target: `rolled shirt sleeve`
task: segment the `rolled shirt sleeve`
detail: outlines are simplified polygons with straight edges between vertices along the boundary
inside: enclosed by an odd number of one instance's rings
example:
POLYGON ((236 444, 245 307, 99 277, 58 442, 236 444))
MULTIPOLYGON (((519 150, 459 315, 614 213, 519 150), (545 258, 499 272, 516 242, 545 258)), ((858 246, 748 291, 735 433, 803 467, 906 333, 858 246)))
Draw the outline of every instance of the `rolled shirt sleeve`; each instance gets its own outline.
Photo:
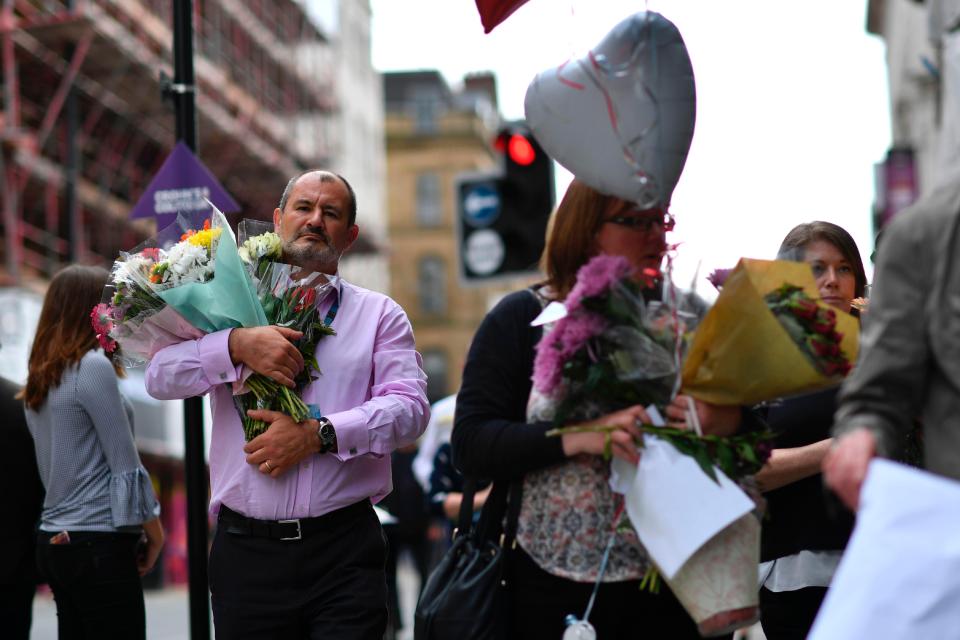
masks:
POLYGON ((228 342, 231 329, 212 333, 196 340, 190 340, 164 348, 151 359, 145 371, 145 387, 150 395, 161 400, 182 399, 205 394, 217 385, 236 382, 242 378, 242 365, 233 365, 229 352, 228 342))

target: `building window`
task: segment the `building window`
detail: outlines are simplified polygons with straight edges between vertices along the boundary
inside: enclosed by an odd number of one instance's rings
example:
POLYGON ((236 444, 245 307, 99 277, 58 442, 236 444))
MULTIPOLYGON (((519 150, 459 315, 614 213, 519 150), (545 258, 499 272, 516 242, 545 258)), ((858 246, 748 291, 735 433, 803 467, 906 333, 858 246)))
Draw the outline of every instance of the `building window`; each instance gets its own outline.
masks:
POLYGON ((418 174, 416 182, 416 212, 418 225, 426 227, 434 227, 440 225, 442 219, 440 185, 439 176, 434 172, 418 174))
POLYGON ((447 355, 443 350, 435 349, 427 349, 422 352, 423 366, 424 370, 427 376, 427 392, 428 400, 432 403, 448 395, 448 387, 447 383, 448 371, 448 360, 447 355))
POLYGON ((438 120, 442 105, 439 97, 435 91, 431 89, 420 89, 414 91, 411 101, 413 110, 415 132, 419 134, 432 134, 437 132, 438 126, 438 120))
POLYGON ((445 313, 446 309, 446 277, 443 259, 436 256, 427 256, 420 259, 418 270, 418 293, 421 313, 433 315, 445 313))

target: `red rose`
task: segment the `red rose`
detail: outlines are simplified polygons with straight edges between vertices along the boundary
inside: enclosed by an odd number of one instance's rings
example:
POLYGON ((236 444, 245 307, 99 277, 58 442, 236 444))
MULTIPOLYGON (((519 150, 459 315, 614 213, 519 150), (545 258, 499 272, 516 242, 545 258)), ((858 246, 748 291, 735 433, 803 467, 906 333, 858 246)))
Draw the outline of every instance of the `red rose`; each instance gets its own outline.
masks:
POLYGON ((813 331, 824 336, 829 338, 830 335, 835 325, 832 323, 828 323, 820 322, 818 318, 812 325, 813 331))
POLYGON ((810 320, 815 318, 819 309, 818 305, 810 299, 800 299, 793 302, 790 308, 796 316, 805 319, 810 320))
POLYGON ((294 291, 293 299, 297 301, 297 303, 293 310, 298 313, 313 305, 316 299, 316 291, 312 288, 304 288, 300 287, 294 291))
POLYGON ((822 357, 829 357, 838 355, 839 349, 835 343, 831 343, 816 336, 810 339, 810 344, 817 356, 822 357))
POLYGON ((830 376, 838 375, 846 376, 850 371, 852 367, 847 361, 834 361, 832 362, 825 362, 823 365, 823 371, 825 375, 830 376))

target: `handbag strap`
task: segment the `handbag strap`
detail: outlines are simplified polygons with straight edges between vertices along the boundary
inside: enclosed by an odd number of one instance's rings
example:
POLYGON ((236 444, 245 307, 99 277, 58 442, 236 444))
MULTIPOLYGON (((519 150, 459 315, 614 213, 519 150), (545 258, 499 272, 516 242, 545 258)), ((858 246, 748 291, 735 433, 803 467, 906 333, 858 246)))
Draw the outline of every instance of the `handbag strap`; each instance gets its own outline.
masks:
POLYGON ((471 531, 473 522, 473 505, 476 489, 477 482, 475 477, 471 476, 465 476, 461 502, 459 510, 458 523, 454 536, 467 534, 471 531))
MULTIPOLYGON (((489 540, 505 547, 512 542, 516 533, 521 503, 522 482, 518 480, 508 481, 495 481, 481 511, 479 521, 472 531, 477 540, 489 540)), ((461 532, 471 532, 473 505, 473 498, 476 486, 476 478, 467 477, 465 481, 463 500, 461 504, 459 525, 461 532), (464 516, 471 518, 465 521, 464 516)))

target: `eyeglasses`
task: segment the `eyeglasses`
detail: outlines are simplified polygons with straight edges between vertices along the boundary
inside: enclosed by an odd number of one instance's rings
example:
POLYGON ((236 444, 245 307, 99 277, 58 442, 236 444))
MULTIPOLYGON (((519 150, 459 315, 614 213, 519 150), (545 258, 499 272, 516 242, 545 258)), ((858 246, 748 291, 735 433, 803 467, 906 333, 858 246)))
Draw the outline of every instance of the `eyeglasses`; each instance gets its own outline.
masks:
POLYGON ((624 215, 614 216, 603 221, 605 223, 610 223, 630 229, 646 232, 648 232, 655 226, 660 226, 666 231, 670 231, 674 228, 675 222, 674 217, 668 213, 664 213, 661 215, 640 215, 636 216, 624 215))

